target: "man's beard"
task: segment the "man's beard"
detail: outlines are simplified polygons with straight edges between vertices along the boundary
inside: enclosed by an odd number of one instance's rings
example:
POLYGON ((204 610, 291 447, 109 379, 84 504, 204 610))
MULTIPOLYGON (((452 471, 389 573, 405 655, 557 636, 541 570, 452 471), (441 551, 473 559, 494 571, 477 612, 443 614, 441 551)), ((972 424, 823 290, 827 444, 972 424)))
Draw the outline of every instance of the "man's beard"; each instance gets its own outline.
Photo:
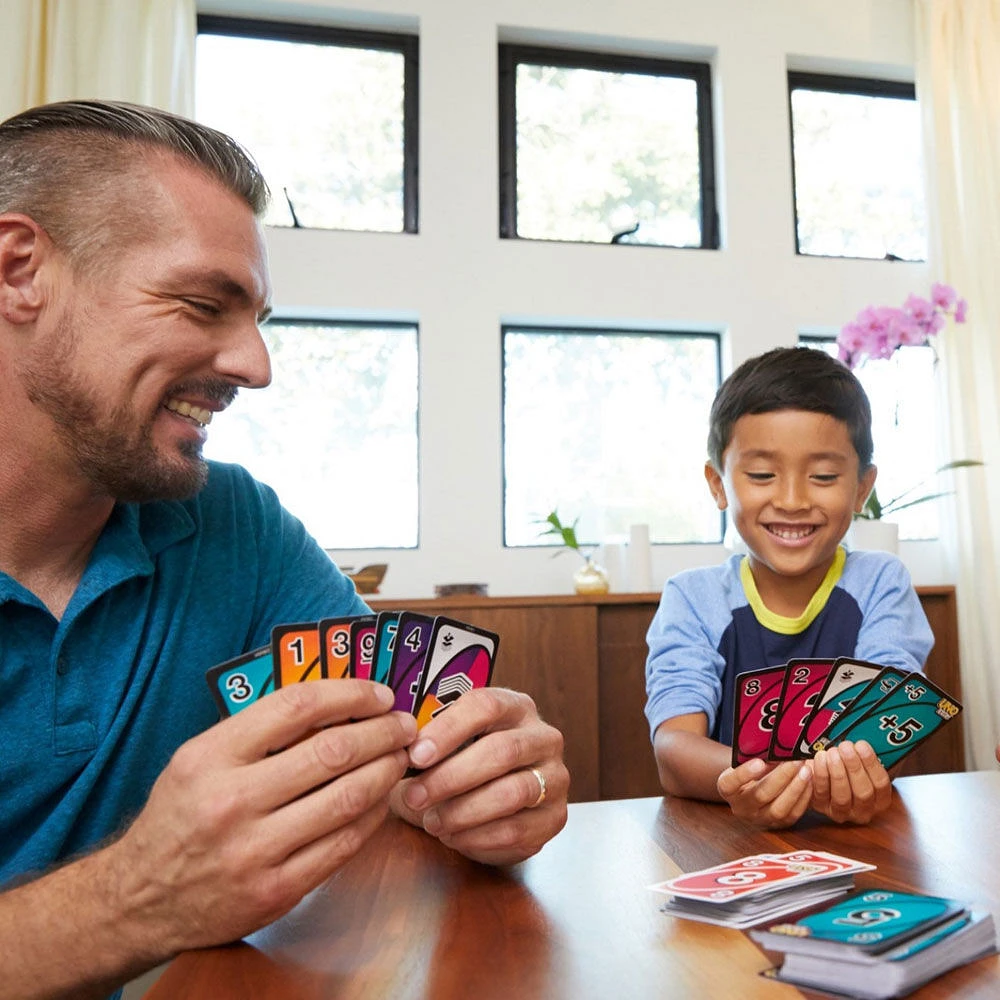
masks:
MULTIPOLYGON (((124 502, 189 499, 206 484, 209 469, 201 454, 201 441, 181 441, 170 456, 159 453, 152 440, 152 418, 143 423, 131 405, 125 403, 103 415, 98 404, 98 393, 84 386, 73 368, 75 337, 66 322, 54 342, 54 350, 32 367, 21 370, 27 398, 46 413, 55 424, 57 436, 71 454, 81 472, 98 492, 124 502)), ((163 398, 194 392, 201 397, 229 404, 236 393, 235 387, 223 380, 204 379, 175 385, 163 398)))

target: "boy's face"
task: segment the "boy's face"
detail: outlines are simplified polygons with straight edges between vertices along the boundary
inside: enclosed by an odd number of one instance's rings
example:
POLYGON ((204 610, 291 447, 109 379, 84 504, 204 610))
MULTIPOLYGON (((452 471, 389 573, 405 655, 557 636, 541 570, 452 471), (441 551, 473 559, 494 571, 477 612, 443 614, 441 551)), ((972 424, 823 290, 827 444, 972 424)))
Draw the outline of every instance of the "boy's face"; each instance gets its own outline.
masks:
POLYGON ((797 410, 783 410, 743 416, 734 425, 732 437, 722 457, 722 475, 708 462, 705 471, 710 490, 720 510, 728 509, 747 547, 758 588, 783 578, 815 577, 815 587, 819 585, 851 523, 853 514, 861 509, 874 484, 876 471, 873 466, 859 476, 859 461, 845 423, 829 415, 797 410))

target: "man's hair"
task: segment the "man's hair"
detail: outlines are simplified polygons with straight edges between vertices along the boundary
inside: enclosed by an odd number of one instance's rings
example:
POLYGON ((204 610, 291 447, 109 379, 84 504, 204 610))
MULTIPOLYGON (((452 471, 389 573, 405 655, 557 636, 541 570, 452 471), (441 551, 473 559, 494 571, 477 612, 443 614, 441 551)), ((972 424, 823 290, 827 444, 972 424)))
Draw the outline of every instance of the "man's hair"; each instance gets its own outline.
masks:
POLYGON ((840 362, 821 350, 806 348, 778 348, 745 361, 721 384, 711 408, 708 447, 709 458, 716 469, 722 472, 722 456, 731 439, 734 425, 741 416, 784 410, 801 410, 829 415, 845 424, 859 460, 859 473, 871 467, 873 452, 870 403, 863 388, 854 374, 840 362))
POLYGON ((0 212, 18 212, 30 217, 43 227, 56 245, 76 264, 108 245, 121 245, 141 236, 148 226, 142 187, 134 179, 158 157, 171 154, 197 166, 246 203, 259 218, 270 200, 267 184, 251 156, 230 136, 181 116, 157 109, 123 102, 77 100, 49 104, 30 109, 0 123, 0 212))

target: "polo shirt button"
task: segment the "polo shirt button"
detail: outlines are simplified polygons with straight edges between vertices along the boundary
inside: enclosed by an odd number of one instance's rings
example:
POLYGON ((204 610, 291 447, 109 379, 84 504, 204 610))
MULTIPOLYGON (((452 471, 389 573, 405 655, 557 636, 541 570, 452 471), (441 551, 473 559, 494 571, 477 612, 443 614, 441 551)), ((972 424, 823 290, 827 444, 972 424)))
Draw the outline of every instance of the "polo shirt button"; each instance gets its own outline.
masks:
POLYGON ((69 671, 69 664, 65 656, 59 656, 57 660, 57 674, 64 675, 69 671))

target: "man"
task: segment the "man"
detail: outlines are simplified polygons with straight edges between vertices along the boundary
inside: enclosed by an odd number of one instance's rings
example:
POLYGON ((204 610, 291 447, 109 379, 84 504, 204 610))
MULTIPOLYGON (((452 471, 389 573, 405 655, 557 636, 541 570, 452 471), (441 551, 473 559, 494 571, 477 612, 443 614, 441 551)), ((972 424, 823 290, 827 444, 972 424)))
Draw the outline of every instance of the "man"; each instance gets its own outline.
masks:
POLYGON ((287 911, 359 849, 390 809, 473 860, 513 864, 537 851, 565 823, 568 782, 560 733, 541 721, 529 697, 501 689, 469 692, 416 735, 413 719, 393 711, 389 689, 363 680, 319 681, 283 689, 217 725, 203 676, 208 666, 265 643, 272 624, 365 610, 350 584, 269 491, 237 467, 205 463, 200 455, 209 422, 242 389, 267 385, 271 369, 258 328, 269 310, 270 284, 259 218, 268 195, 260 174, 238 146, 220 133, 153 109, 102 102, 69 102, 37 108, 0 124, 0 667, 2 671, 0 785, 0 931, 4 996, 99 996, 182 950, 236 939, 287 911))

